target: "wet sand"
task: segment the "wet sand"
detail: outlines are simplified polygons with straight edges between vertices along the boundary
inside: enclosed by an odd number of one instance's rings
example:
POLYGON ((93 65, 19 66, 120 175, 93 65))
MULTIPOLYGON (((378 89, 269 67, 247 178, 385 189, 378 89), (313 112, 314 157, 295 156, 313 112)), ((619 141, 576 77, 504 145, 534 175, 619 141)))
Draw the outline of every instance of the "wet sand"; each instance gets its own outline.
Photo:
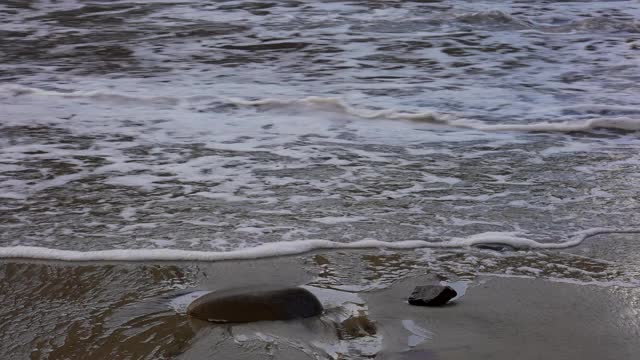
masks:
MULTIPOLYGON (((437 267, 424 265, 424 254, 371 250, 321 252, 269 259, 206 263, 65 263, 6 260, 0 264, 0 357, 7 359, 157 359, 161 358, 196 359, 459 359, 633 359, 640 351, 640 287, 573 284, 570 279, 549 280, 541 273, 538 278, 515 275, 490 276, 438 271, 437 267), (183 311, 195 292, 266 284, 289 286, 302 285, 315 292, 327 309, 322 317, 286 322, 266 322, 236 325, 215 325, 188 318, 183 311), (440 308, 413 307, 405 302, 414 285, 444 281, 467 283, 466 294, 451 305, 440 308)), ((576 261, 550 253, 546 255, 548 263, 576 261)), ((454 257, 455 251, 430 254, 436 257, 454 257)))
MULTIPOLYGON (((508 278, 479 278, 465 296, 455 304, 443 308, 425 309, 398 305, 392 300, 402 294, 406 294, 419 279, 414 279, 372 297, 369 303, 372 310, 372 316, 388 326, 385 330, 391 333, 402 330, 399 317, 421 321, 430 332, 430 339, 410 350, 416 357, 399 357, 392 355, 381 358, 396 359, 412 358, 420 359, 634 359, 640 350, 640 288, 633 288, 586 286, 532 279, 508 278)), ((404 340, 400 336, 393 341, 404 340)))

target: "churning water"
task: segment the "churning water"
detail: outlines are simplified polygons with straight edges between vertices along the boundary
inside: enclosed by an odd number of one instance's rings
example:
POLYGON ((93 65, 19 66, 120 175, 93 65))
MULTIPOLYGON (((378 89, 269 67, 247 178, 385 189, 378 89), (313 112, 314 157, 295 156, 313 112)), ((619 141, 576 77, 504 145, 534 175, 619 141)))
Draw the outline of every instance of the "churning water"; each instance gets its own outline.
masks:
POLYGON ((193 0, 151 1, 2 1, 0 14, 0 255, 70 259, 184 258, 207 259, 262 256, 335 246, 380 246, 383 241, 394 247, 467 245, 477 242, 498 242, 529 247, 547 247, 567 241, 576 242, 600 228, 624 232, 640 223, 640 137, 640 4, 636 1, 215 1, 193 0))

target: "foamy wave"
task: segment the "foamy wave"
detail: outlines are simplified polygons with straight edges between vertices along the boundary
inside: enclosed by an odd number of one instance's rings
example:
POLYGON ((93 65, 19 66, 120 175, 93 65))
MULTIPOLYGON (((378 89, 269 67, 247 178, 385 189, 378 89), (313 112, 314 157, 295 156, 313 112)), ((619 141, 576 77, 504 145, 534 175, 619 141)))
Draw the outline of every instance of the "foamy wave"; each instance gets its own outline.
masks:
MULTIPOLYGON (((234 98, 224 98, 218 100, 228 104, 249 107, 256 107, 263 110, 286 109, 327 112, 345 115, 363 119, 378 119, 414 121, 460 128, 490 132, 516 131, 521 132, 575 132, 605 129, 636 131, 640 131, 640 118, 628 116, 608 117, 601 117, 575 121, 549 122, 539 122, 519 124, 514 123, 498 124, 485 122, 445 113, 431 112, 409 112, 393 109, 364 109, 351 106, 338 97, 324 97, 314 96, 298 99, 283 99, 269 98, 254 100, 249 100, 234 98)), ((101 91, 75 91, 67 92, 46 90, 15 85, 0 86, 0 92, 9 92, 15 96, 26 95, 54 96, 70 98, 89 98, 99 101, 110 101, 157 105, 161 104, 173 106, 189 100, 176 97, 166 97, 162 96, 154 97, 137 96, 101 91)))
POLYGON ((422 112, 414 113, 399 111, 393 109, 373 110, 355 108, 344 103, 340 98, 332 97, 307 97, 309 98, 287 100, 283 99, 267 99, 253 100, 231 99, 227 100, 234 104, 242 106, 254 106, 268 109, 294 107, 303 107, 318 111, 325 111, 343 114, 365 119, 383 119, 415 121, 490 132, 509 131, 534 132, 572 132, 587 131, 597 129, 614 129, 632 131, 640 130, 640 118, 625 117, 594 118, 580 121, 546 122, 519 124, 493 124, 443 113, 429 112, 422 112))
POLYGON ((548 122, 542 122, 522 124, 489 124, 473 120, 459 119, 449 121, 448 124, 454 126, 484 131, 511 131, 534 132, 576 132, 593 130, 598 129, 608 129, 632 131, 636 131, 640 130, 640 118, 625 117, 595 118, 578 121, 548 122))
POLYGON ((168 249, 128 249, 89 251, 84 252, 80 251, 61 250, 42 247, 24 246, 6 247, 0 248, 0 258, 11 258, 68 261, 74 262, 91 261, 214 261, 252 259, 301 254, 315 250, 380 248, 402 250, 422 248, 464 248, 479 244, 494 243, 505 244, 517 249, 561 249, 577 246, 589 237, 602 234, 631 233, 640 233, 640 228, 622 229, 595 228, 577 233, 568 241, 557 243, 545 243, 518 236, 517 233, 502 233, 490 232, 478 234, 465 238, 457 238, 443 242, 432 242, 421 240, 415 240, 396 242, 388 242, 376 240, 363 240, 350 243, 342 243, 326 240, 309 240, 289 241, 263 244, 255 247, 225 252, 215 252, 168 249))
POLYGON ((131 95, 119 93, 115 93, 101 90, 83 91, 68 91, 48 90, 23 86, 21 85, 9 84, 0 87, 0 92, 8 93, 14 96, 30 95, 63 97, 64 98, 88 98, 100 101, 105 101, 123 103, 136 103, 174 106, 181 103, 181 99, 176 97, 162 96, 145 96, 131 95))
POLYGON ((275 99, 271 98, 255 100, 247 100, 232 98, 228 99, 231 103, 242 106, 251 106, 260 107, 266 109, 280 108, 301 107, 317 111, 323 111, 343 114, 365 119, 401 119, 418 121, 422 121, 446 124, 446 121, 440 119, 440 115, 432 112, 416 113, 409 113, 401 112, 391 109, 375 110, 361 109, 350 106, 343 102, 340 98, 334 97, 314 97, 316 96, 299 99, 275 99))

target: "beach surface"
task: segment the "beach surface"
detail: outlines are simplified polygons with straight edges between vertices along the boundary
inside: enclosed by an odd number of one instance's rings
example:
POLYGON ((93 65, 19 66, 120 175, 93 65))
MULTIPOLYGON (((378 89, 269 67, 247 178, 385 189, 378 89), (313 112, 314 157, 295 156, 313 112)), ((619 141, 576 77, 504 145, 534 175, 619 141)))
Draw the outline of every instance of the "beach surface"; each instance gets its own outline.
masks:
POLYGON ((510 359, 638 359, 640 264, 640 2, 636 0, 525 1, 407 0, 153 0, 0 0, 0 359, 510 359), (190 302, 209 291, 301 286, 316 295, 326 310, 321 316, 297 321, 215 325, 188 318, 185 311, 190 302), (466 294, 444 308, 417 308, 405 303, 414 285, 446 283, 466 294))
MULTIPOLYGON (((131 359, 392 359, 578 359, 633 359, 640 350, 640 291, 637 264, 606 260, 594 261, 587 256, 601 255, 599 247, 604 237, 570 250, 535 252, 528 251, 500 252, 485 250, 430 250, 416 251, 358 250, 312 252, 300 255, 252 260, 209 262, 88 262, 82 263, 6 260, 0 264, 0 300, 4 304, 0 313, 1 357, 15 359, 63 359, 116 357, 131 359), (324 315, 309 319, 241 324, 214 324, 187 317, 186 308, 191 301, 206 292, 237 288, 250 289, 265 286, 303 286, 318 297, 325 307, 324 315), (450 283, 462 295, 447 306, 436 308, 411 306, 405 301, 415 285, 450 283), (476 257, 480 263, 495 263, 494 268, 464 267, 454 268, 445 260, 462 255, 476 257), (565 276, 558 275, 557 269, 568 269, 565 276), (624 281, 620 276, 623 270, 630 277, 624 281)), ((637 236, 625 235, 605 239, 625 245, 637 255, 637 236)))

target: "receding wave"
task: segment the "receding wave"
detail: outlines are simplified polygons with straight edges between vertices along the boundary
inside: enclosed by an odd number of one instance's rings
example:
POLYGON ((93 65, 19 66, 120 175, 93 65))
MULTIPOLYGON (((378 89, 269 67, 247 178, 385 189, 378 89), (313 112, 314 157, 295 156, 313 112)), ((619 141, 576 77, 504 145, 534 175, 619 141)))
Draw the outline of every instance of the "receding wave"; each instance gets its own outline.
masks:
POLYGON ((549 122, 539 122, 523 124, 489 124, 472 120, 468 120, 460 119, 449 122, 449 125, 486 131, 512 131, 535 132, 576 132, 593 130, 598 129, 608 129, 632 131, 636 131, 640 130, 640 119, 628 117, 613 117, 609 118, 595 118, 577 121, 549 122))
POLYGON ((124 103, 133 103, 149 105, 161 105, 159 104, 174 106, 181 103, 181 99, 176 97, 162 96, 141 96, 110 92, 101 90, 81 91, 70 91, 48 90, 17 85, 7 85, 0 87, 0 91, 9 93, 14 96, 30 95, 47 96, 52 96, 68 98, 88 98, 98 101, 102 101, 124 103))
POLYGON ((341 99, 333 97, 310 97, 306 98, 289 100, 277 99, 244 100, 238 99, 228 99, 235 104, 243 106, 253 106, 268 109, 300 106, 319 111, 328 111, 352 116, 365 119, 380 119, 403 120, 438 124, 461 128, 485 131, 558 132, 572 132, 587 131, 597 129, 612 129, 632 131, 640 130, 640 118, 626 116, 614 117, 601 117, 575 121, 547 122, 494 124, 443 113, 431 112, 407 112, 390 109, 377 110, 361 109, 347 105, 341 99))
POLYGON ((449 115, 432 112, 414 113, 401 112, 391 109, 374 110, 357 108, 346 104, 340 98, 334 97, 314 97, 316 96, 299 99, 261 99, 257 100, 227 99, 232 103, 242 106, 252 106, 264 109, 299 107, 306 108, 316 111, 323 111, 343 114, 365 119, 399 119, 437 123, 448 124, 446 119, 449 115))
POLYGON ((516 249, 561 249, 577 246, 590 237, 603 234, 640 233, 640 228, 621 229, 594 228, 576 233, 567 241, 555 243, 540 242, 520 236, 516 233, 508 233, 488 232, 441 242, 433 242, 422 240, 412 240, 396 242, 388 242, 376 240, 363 240, 350 243, 343 243, 326 240, 305 240, 265 243, 254 247, 224 252, 198 251, 171 249, 120 249, 114 250, 84 251, 61 250, 42 247, 24 246, 4 247, 0 249, 0 258, 34 259, 43 260, 54 260, 74 262, 93 261, 217 261, 251 259, 293 255, 309 252, 315 250, 384 248, 388 249, 405 250, 423 248, 464 248, 481 244, 504 244, 516 249))
MULTIPOLYGON (((230 98, 198 97, 199 100, 205 100, 243 107, 253 107, 265 111, 281 109, 285 110, 326 112, 350 116, 363 119, 378 119, 414 121, 460 128, 490 132, 504 132, 508 131, 523 132, 578 132, 599 129, 606 129, 630 131, 640 131, 640 118, 627 109, 626 115, 614 116, 603 116, 571 121, 516 123, 491 123, 472 119, 464 116, 432 111, 418 112, 411 112, 395 109, 371 109, 355 107, 347 104, 340 97, 328 97, 312 96, 298 99, 285 99, 269 98, 253 100, 230 98)), ((195 99, 164 96, 152 97, 139 96, 101 91, 74 91, 66 92, 62 91, 46 90, 18 85, 7 85, 0 87, 0 91, 8 92, 14 96, 28 95, 45 96, 56 96, 68 98, 89 98, 99 101, 109 101, 126 102, 147 105, 156 105, 160 104, 173 106, 195 99)))

